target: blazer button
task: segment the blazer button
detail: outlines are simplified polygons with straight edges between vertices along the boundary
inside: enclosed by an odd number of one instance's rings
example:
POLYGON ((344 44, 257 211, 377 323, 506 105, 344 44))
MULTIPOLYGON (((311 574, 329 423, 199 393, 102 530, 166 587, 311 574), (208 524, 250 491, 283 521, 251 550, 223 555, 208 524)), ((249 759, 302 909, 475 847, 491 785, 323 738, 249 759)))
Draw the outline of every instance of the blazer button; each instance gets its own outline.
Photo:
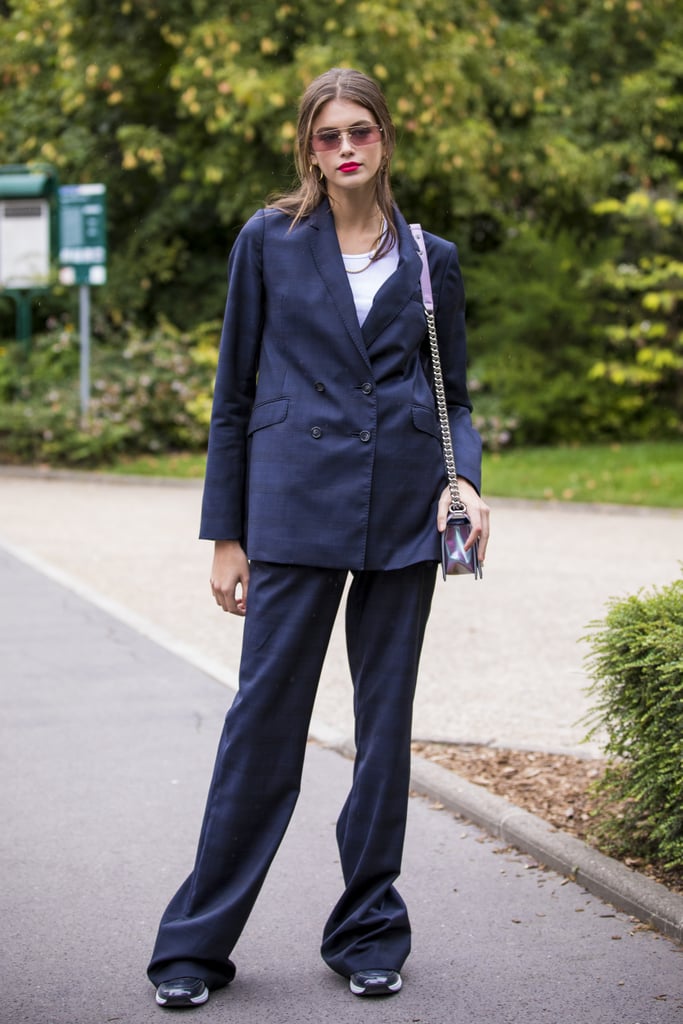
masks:
POLYGON ((319 426, 315 426, 310 430, 311 436, 315 439, 319 439, 322 435, 322 430, 319 426))
POLYGON ((325 391, 325 386, 322 382, 318 381, 317 380, 314 385, 316 391, 321 392, 321 393, 325 391))
POLYGON ((359 438, 362 442, 366 443, 370 441, 371 437, 371 432, 364 430, 359 433, 359 438))
POLYGON ((369 382, 364 382, 361 387, 362 392, 367 395, 371 394, 373 390, 373 385, 369 382))

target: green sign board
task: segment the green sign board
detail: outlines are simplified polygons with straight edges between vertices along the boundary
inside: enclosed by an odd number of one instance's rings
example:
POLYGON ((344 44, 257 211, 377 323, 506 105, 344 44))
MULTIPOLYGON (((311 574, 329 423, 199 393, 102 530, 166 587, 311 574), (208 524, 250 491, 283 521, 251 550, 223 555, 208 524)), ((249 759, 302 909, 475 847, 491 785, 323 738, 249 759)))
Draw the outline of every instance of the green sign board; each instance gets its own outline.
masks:
POLYGON ((106 232, 106 186, 102 184, 85 184, 81 185, 67 185, 59 187, 59 279, 62 284, 101 285, 106 284, 106 263, 107 255, 106 232))

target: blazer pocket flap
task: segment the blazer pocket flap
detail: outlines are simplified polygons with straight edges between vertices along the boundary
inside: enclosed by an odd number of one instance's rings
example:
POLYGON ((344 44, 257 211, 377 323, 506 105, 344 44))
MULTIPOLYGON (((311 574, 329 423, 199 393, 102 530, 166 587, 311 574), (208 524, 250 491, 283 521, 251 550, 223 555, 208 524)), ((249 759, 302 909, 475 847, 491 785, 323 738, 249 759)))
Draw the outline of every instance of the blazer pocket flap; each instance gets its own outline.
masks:
POLYGON ((420 406, 413 406, 411 409, 413 424, 419 430, 429 434, 440 440, 441 434, 435 411, 426 407, 420 406))
POLYGON ((286 419, 288 412, 289 398, 282 398, 261 403, 253 408, 249 422, 248 433, 251 434, 260 429, 282 422, 286 419))

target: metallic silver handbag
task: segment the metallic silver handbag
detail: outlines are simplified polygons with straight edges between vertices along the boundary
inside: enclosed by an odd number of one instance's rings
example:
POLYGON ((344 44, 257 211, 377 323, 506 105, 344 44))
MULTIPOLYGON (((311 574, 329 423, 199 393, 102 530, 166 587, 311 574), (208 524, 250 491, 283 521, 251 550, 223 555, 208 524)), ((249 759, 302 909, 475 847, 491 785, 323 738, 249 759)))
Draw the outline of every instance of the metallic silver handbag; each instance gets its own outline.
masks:
POLYGON ((483 568, 479 561, 478 540, 466 551, 465 546, 471 531, 471 523, 459 491, 454 454, 436 331, 431 280, 422 230, 420 224, 411 224, 410 228, 417 245, 423 266, 421 280, 423 300, 429 335, 435 394, 441 432, 445 467, 451 498, 446 528, 442 535, 442 570, 444 580, 449 575, 473 574, 475 580, 483 578, 483 568))

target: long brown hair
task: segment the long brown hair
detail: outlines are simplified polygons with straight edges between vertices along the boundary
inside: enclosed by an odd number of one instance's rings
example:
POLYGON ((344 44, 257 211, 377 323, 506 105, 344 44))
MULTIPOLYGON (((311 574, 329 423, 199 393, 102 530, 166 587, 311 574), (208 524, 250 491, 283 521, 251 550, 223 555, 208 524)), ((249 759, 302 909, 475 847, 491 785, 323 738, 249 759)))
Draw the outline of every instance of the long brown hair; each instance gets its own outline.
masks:
POLYGON ((272 197, 268 205, 281 211, 292 217, 292 227, 313 211, 327 194, 326 180, 320 178, 317 167, 311 164, 311 139, 313 123, 324 104, 335 99, 355 102, 369 110, 382 130, 384 159, 375 180, 377 204, 386 224, 387 230, 375 258, 383 255, 397 242, 398 236, 394 212, 394 201, 390 179, 390 163, 395 145, 395 129, 383 94, 377 83, 368 76, 356 70, 343 68, 333 68, 313 80, 303 94, 299 106, 294 157, 299 183, 291 192, 272 197))

